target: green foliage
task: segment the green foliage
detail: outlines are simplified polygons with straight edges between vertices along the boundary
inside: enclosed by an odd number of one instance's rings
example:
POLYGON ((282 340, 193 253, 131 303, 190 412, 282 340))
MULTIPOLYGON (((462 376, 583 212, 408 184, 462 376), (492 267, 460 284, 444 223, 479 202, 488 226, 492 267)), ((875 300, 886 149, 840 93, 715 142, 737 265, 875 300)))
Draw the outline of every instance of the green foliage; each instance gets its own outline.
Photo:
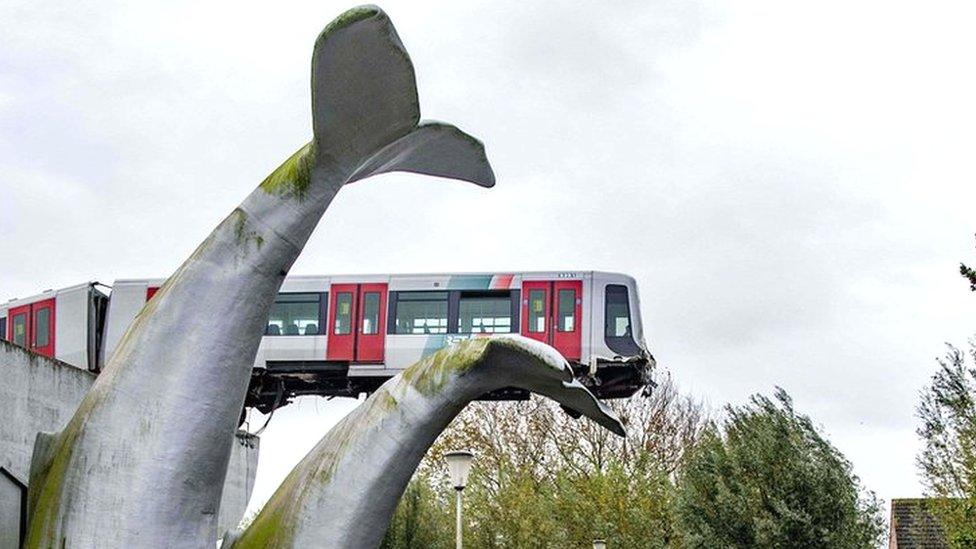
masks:
POLYGON ((632 547, 655 548, 671 546, 677 540, 672 509, 673 487, 667 476, 660 472, 649 471, 641 475, 631 475, 620 463, 614 463, 605 471, 582 478, 562 474, 557 478, 554 516, 569 536, 556 546, 569 547, 575 543, 588 548, 590 544, 580 540, 606 539, 611 547, 632 547))
MULTIPOLYGON (((508 471, 496 491, 488 487, 485 477, 473 477, 464 494, 465 546, 479 548, 512 547, 590 547, 593 539, 604 538, 614 547, 666 547, 673 536, 673 519, 670 515, 671 485, 664 475, 631 477, 622 467, 614 466, 603 472, 596 472, 581 479, 565 471, 559 471, 549 480, 539 482, 524 472, 508 471)), ((404 495, 381 547, 394 549, 454 547, 453 489, 443 483, 436 483, 436 489, 430 486, 432 478, 422 475, 413 480, 404 495)))
POLYGON ((398 534, 389 534, 382 547, 453 547, 454 501, 442 463, 442 453, 455 448, 472 448, 477 462, 464 492, 465 546, 474 548, 527 547, 591 548, 593 539, 605 538, 610 547, 666 547, 674 541, 672 509, 673 492, 671 476, 703 425, 701 405, 677 394, 671 383, 663 383, 653 396, 609 403, 628 428, 628 437, 621 438, 585 419, 572 420, 553 402, 542 398, 520 403, 474 403, 443 433, 426 457, 398 509, 391 531, 405 531, 409 507, 420 505, 430 514, 409 528, 422 528, 431 536, 414 545, 404 545, 398 534), (427 494, 418 502, 411 493, 427 494))
POLYGON ((964 264, 960 262, 960 274, 964 277, 970 282, 971 290, 976 292, 976 270, 968 267, 964 264))
POLYGON ((960 263, 960 272, 963 276, 969 280, 971 287, 971 291, 976 291, 976 271, 968 267, 964 264, 960 263))
POLYGON ((728 417, 723 428, 713 427, 708 429, 692 453, 678 480, 677 514, 686 536, 682 544, 689 547, 871 547, 879 544, 885 530, 881 506, 873 493, 863 490, 843 455, 820 435, 808 417, 796 414, 790 398, 782 389, 777 389, 775 402, 763 396, 752 396, 750 405, 727 408, 728 417))
POLYGON ((413 479, 405 491, 383 540, 381 546, 387 549, 398 549, 450 547, 453 542, 453 522, 447 505, 432 488, 428 478, 422 474, 413 479))
POLYGON ((938 499, 933 501, 933 508, 943 527, 949 546, 954 549, 971 549, 976 548, 976 497, 967 497, 948 499, 938 499))
POLYGON ((627 438, 617 437, 588 421, 570 419, 552 402, 540 398, 521 403, 474 403, 437 440, 404 494, 382 548, 451 548, 454 543, 454 494, 441 461, 444 451, 470 447, 477 457, 464 497, 464 546, 474 548, 591 548, 593 539, 604 538, 610 548, 717 547, 869 547, 877 544, 883 530, 882 510, 873 495, 860 489, 847 461, 818 434, 808 419, 795 413, 786 393, 778 392, 779 406, 758 395, 748 407, 730 409, 724 430, 708 422, 701 404, 679 395, 667 381, 650 396, 609 403, 627 427, 627 438))
POLYGON ((941 499, 936 508, 952 547, 976 547, 976 339, 970 342, 969 359, 974 365, 968 365, 966 353, 950 345, 944 358, 938 359, 939 368, 932 378, 931 385, 923 389, 917 413, 922 425, 916 430, 924 445, 917 462, 930 494, 941 499))

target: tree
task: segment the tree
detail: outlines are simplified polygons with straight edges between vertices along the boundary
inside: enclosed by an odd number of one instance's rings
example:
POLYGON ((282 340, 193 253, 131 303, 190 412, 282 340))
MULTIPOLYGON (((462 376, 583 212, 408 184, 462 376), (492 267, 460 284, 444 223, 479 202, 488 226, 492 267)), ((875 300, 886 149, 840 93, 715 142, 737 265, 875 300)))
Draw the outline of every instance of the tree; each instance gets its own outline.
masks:
POLYGON ((966 353, 950 344, 944 358, 937 359, 939 368, 932 378, 931 385, 923 389, 917 413, 922 425, 916 430, 925 445, 916 460, 929 493, 936 497, 935 510, 940 517, 951 545, 955 547, 976 547, 976 339, 970 341, 969 358, 975 366, 968 366, 966 353))
POLYGON ((976 292, 976 270, 968 267, 963 263, 960 263, 960 273, 963 277, 967 278, 970 283, 972 291, 976 292))
POLYGON ((594 538, 605 538, 612 547, 665 547, 674 544, 679 533, 674 529, 672 479, 685 454, 703 430, 705 414, 702 404, 681 395, 669 381, 664 381, 651 396, 612 401, 608 403, 626 425, 628 436, 622 439, 585 420, 573 420, 551 401, 536 398, 523 402, 481 402, 470 405, 441 436, 428 453, 398 509, 383 547, 450 547, 453 542, 453 527, 443 528, 440 524, 453 524, 452 492, 443 467, 443 453, 458 448, 472 448, 477 459, 464 494, 466 547, 590 547, 594 538), (423 520, 432 525, 433 536, 413 545, 402 544, 412 518, 425 513, 439 516, 423 520), (424 494, 421 503, 412 494, 424 494))
POLYGON ((387 549, 400 549, 449 547, 453 541, 453 526, 448 509, 450 505, 432 489, 428 478, 424 474, 412 479, 401 499, 381 546, 387 549))
POLYGON ((873 547, 880 543, 885 529, 881 504, 872 493, 863 489, 845 457, 821 436, 808 417, 796 413, 792 401, 785 391, 777 389, 774 401, 756 394, 745 407, 726 406, 727 417, 723 427, 710 426, 690 455, 677 483, 677 515, 685 535, 683 545, 693 547, 873 547))
POLYGON ((862 489, 844 457, 819 434, 807 417, 796 414, 786 393, 777 391, 778 404, 757 395, 747 407, 731 408, 721 426, 710 422, 702 404, 681 394, 666 381, 649 396, 608 402, 626 425, 626 439, 606 434, 604 429, 568 417, 558 406, 543 400, 475 403, 461 414, 430 450, 401 503, 383 548, 452 547, 453 495, 442 460, 444 451, 469 447, 477 456, 464 496, 465 546, 474 548, 545 547, 589 548, 594 538, 605 538, 609 547, 872 547, 878 544, 885 528, 880 505, 873 494, 862 489), (404 532, 422 530, 426 537, 410 544, 404 532))

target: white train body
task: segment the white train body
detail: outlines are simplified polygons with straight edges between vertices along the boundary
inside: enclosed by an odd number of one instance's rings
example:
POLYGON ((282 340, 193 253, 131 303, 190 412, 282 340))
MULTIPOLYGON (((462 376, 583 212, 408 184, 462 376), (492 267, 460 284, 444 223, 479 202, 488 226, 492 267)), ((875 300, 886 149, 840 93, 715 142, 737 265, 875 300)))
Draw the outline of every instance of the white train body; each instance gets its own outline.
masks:
MULTIPOLYGON (((298 394, 351 396, 369 391, 414 362, 459 339, 514 332, 552 345, 574 364, 577 374, 602 397, 628 396, 647 384, 653 363, 644 341, 637 287, 632 277, 611 272, 562 272, 309 276, 286 277, 271 313, 255 362, 249 404, 269 409, 298 394)), ((94 282, 0 304, 0 337, 81 368, 98 371, 134 319, 165 279, 116 280, 109 298, 94 282)))
POLYGON ((11 300, 0 305, 0 337, 48 357, 58 359, 78 367, 97 371, 100 361, 99 336, 103 328, 102 324, 108 300, 107 295, 97 289, 97 283, 85 283, 57 290, 47 290, 40 294, 28 298, 11 300))

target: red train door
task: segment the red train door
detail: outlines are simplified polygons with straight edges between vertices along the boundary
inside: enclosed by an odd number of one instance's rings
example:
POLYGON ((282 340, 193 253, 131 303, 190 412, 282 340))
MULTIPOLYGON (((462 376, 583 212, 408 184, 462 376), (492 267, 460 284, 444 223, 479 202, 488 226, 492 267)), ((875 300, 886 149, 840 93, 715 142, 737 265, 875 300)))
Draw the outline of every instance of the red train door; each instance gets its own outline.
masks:
POLYGON ((549 344, 551 339, 550 304, 551 281, 524 281, 522 285, 522 306, 521 325, 522 335, 549 344))
POLYGON ((9 309, 8 314, 8 335, 7 340, 16 345, 26 348, 28 348, 31 340, 30 326, 31 314, 31 307, 29 304, 9 309))
POLYGON ((55 355, 55 299, 44 300, 31 305, 32 312, 31 329, 31 348, 36 352, 45 356, 53 358, 55 355))
POLYGON ((328 341, 326 355, 326 359, 363 363, 383 363, 385 356, 385 338, 387 291, 387 283, 371 283, 369 284, 333 284, 331 288, 328 341))
POLYGON ((580 360, 582 336, 580 324, 582 313, 582 280, 560 280, 558 281, 525 281, 522 285, 522 302, 521 325, 522 335, 548 344, 554 347, 568 360, 580 360))
POLYGON ((384 362, 385 341, 387 284, 383 283, 360 284, 358 300, 359 304, 358 327, 355 361, 362 363, 380 363, 384 362))
POLYGON ((567 360, 581 360, 581 328, 580 324, 582 315, 582 280, 561 280, 553 282, 552 297, 553 325, 552 344, 567 360))
POLYGON ((358 295, 358 289, 356 284, 333 284, 331 287, 328 341, 327 345, 326 358, 330 360, 353 361, 355 352, 356 330, 354 330, 356 313, 356 303, 358 295))
POLYGON ((17 345, 31 349, 40 354, 53 358, 55 354, 55 299, 50 299, 10 309, 8 313, 8 340, 17 345))

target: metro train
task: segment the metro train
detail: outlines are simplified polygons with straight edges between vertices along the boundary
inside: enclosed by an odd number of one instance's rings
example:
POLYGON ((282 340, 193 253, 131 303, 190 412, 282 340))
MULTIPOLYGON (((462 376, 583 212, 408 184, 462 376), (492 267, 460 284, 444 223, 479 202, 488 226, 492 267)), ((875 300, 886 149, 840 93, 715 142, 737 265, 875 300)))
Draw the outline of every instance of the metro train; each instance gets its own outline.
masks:
MULTIPOLYGON (((427 355, 460 339, 515 333, 550 344, 570 362, 577 377, 600 398, 622 398, 649 387, 654 361, 644 340, 636 282, 629 276, 604 271, 312 276, 290 276, 285 279, 271 311, 256 359, 245 406, 268 412, 300 395, 351 396, 372 392, 387 379, 427 355)), ((90 282, 0 304, 0 337, 38 353, 98 373, 140 310, 153 296, 166 279, 118 280, 111 286, 90 282)), ((516 400, 528 396, 512 389, 484 397, 516 400)))

